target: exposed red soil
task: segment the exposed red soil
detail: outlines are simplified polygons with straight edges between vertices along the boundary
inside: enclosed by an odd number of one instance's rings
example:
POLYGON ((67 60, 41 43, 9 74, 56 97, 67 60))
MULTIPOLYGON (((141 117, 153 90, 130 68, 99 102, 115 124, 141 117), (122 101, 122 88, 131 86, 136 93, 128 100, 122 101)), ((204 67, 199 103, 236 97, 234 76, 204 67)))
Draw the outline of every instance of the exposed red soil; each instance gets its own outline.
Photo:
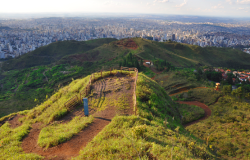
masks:
POLYGON ((136 50, 138 47, 138 46, 134 40, 130 39, 124 39, 119 41, 118 42, 117 40, 116 45, 121 46, 125 48, 136 50))
POLYGON ((211 109, 209 107, 202 103, 197 101, 191 101, 185 102, 187 101, 183 102, 185 101, 177 101, 178 103, 183 104, 194 105, 198 106, 204 110, 205 112, 205 116, 199 119, 192 122, 190 122, 184 125, 184 127, 186 127, 194 124, 199 122, 200 121, 204 120, 210 117, 212 112, 211 113, 211 109))
POLYGON ((10 127, 13 128, 14 128, 18 127, 22 125, 22 123, 18 121, 18 119, 24 117, 23 115, 18 114, 16 115, 8 121, 10 123, 10 127))
POLYGON ((90 125, 66 142, 58 145, 59 146, 52 147, 46 150, 38 145, 37 143, 40 131, 41 131, 41 124, 34 124, 29 134, 23 141, 22 146, 23 150, 27 153, 36 153, 40 155, 45 157, 45 159, 62 160, 69 159, 78 155, 80 150, 87 145, 87 143, 91 141, 103 128, 111 122, 111 120, 115 115, 115 110, 111 108, 107 110, 106 110, 95 115, 96 116, 94 120, 90 125))
MULTIPOLYGON (((123 92, 125 92, 129 102, 128 101, 129 108, 121 110, 110 105, 104 110, 96 113, 96 109, 89 103, 90 115, 93 115, 95 118, 93 122, 79 133, 71 138, 70 140, 64 143, 57 145, 59 146, 52 147, 46 150, 37 145, 39 134, 42 128, 42 124, 33 124, 32 128, 30 132, 26 138, 24 138, 22 145, 23 150, 27 153, 36 153, 40 155, 45 157, 45 159, 51 159, 60 160, 69 159, 78 155, 80 150, 84 148, 104 127, 110 123, 113 117, 117 114, 128 115, 133 114, 133 101, 131 95, 134 89, 132 84, 135 84, 134 78, 122 76, 118 78, 124 78, 131 82, 131 89, 125 89, 125 85, 121 88, 119 92, 112 92, 104 94, 103 91, 110 89, 115 89, 113 83, 116 80, 111 77, 107 77, 103 79, 93 83, 92 90, 96 91, 98 94, 92 97, 93 98, 107 97, 108 98, 112 97, 119 98, 123 92)), ((84 116, 82 109, 84 108, 77 108, 72 111, 67 115, 61 119, 60 118, 61 123, 65 123, 69 121, 76 116, 84 116)))
POLYGON ((4 123, 8 121, 9 125, 10 123, 10 128, 14 128, 13 129, 17 127, 21 126, 22 123, 18 121, 18 119, 24 117, 23 115, 18 114, 5 120, 1 122, 0 121, 0 126, 4 124, 4 123))

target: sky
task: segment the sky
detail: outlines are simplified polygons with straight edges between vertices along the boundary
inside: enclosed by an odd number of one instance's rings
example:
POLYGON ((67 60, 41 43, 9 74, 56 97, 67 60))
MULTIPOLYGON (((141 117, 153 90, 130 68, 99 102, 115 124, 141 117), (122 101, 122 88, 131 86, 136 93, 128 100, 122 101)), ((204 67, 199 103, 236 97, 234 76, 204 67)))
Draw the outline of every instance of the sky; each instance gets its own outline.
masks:
POLYGON ((44 0, 40 1, 30 0, 0 0, 1 4, 0 15, 3 15, 7 13, 74 13, 125 13, 160 14, 193 15, 208 16, 231 17, 250 17, 250 0, 44 0))

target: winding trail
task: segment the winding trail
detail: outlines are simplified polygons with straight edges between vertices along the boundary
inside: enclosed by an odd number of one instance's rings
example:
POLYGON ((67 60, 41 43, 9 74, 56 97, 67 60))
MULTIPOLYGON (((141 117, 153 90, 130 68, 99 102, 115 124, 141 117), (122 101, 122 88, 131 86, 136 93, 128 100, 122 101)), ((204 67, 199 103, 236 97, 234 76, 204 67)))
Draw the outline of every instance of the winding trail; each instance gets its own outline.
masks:
MULTIPOLYGON (((70 159, 79 155, 79 151, 83 149, 97 134, 105 128, 105 126, 109 124, 116 115, 130 115, 134 114, 133 109, 134 104, 133 100, 132 95, 136 81, 135 82, 135 77, 128 77, 130 76, 122 77, 115 78, 110 78, 106 77, 99 81, 94 82, 92 85, 93 90, 99 94, 95 97, 98 101, 98 106, 94 106, 89 100, 90 115, 94 115, 94 121, 85 128, 75 135, 69 140, 56 146, 45 149, 41 147, 37 144, 39 137, 40 132, 44 125, 40 123, 33 124, 29 134, 24 138, 22 143, 22 147, 25 153, 35 153, 44 157, 45 157, 45 160, 53 159, 54 160, 66 160, 70 159), (101 111, 96 111, 97 108, 103 100, 101 98, 103 97, 108 99, 114 97, 112 98, 117 98, 122 97, 123 93, 126 93, 127 101, 129 108, 123 111, 115 106, 111 104, 111 105, 107 104, 106 108, 101 111), (124 81, 128 81, 132 87, 130 89, 126 89, 125 85, 119 83, 119 86, 123 86, 119 92, 102 93, 109 88, 113 88, 116 80, 121 78, 125 78, 124 81)), ((60 121, 66 123, 73 119, 76 116, 84 116, 84 114, 81 107, 76 109, 69 113, 61 119, 57 121, 60 121)))
POLYGON ((203 103, 196 101, 177 101, 178 103, 183 104, 191 105, 195 105, 201 108, 205 111, 205 116, 199 119, 188 123, 183 126, 186 127, 187 127, 194 124, 199 122, 200 121, 204 120, 210 117, 212 112, 210 108, 206 105, 203 103))

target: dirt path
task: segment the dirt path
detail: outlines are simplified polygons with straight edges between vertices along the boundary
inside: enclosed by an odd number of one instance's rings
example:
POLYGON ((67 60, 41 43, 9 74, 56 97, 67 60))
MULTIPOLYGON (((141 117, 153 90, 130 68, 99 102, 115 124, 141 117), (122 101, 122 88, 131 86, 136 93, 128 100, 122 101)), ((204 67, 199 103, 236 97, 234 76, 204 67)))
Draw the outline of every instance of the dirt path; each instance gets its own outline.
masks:
POLYGON ((177 101, 178 103, 183 104, 194 105, 198 106, 204 110, 205 112, 205 116, 199 119, 192 122, 190 122, 184 125, 184 127, 186 127, 194 124, 199 122, 200 121, 204 120, 210 117, 212 112, 211 113, 211 109, 209 107, 202 103, 197 101, 185 101, 187 102, 181 101, 177 101))
MULTIPOLYGON (((93 115, 95 118, 93 122, 79 133, 74 136, 68 141, 58 145, 59 146, 52 147, 46 150, 37 145, 39 135, 42 128, 42 124, 33 124, 32 128, 28 136, 23 140, 22 147, 25 153, 36 153, 40 155, 45 157, 45 159, 62 160, 69 159, 73 157, 78 156, 80 150, 82 150, 104 127, 110 123, 113 117, 117 114, 128 115, 133 114, 133 101, 131 97, 131 93, 133 92, 133 88, 132 84, 135 84, 134 78, 128 78, 120 77, 116 79, 118 79, 123 79, 124 83, 129 84, 125 81, 130 81, 131 87, 130 89, 127 89, 125 84, 121 83, 123 81, 118 81, 118 83, 115 79, 109 78, 105 78, 102 80, 95 82, 92 86, 92 90, 97 94, 89 99, 89 103, 90 115, 93 115), (108 103, 103 102, 103 97, 108 98, 113 98, 118 99, 124 95, 128 96, 128 108, 118 108, 108 103), (122 87, 119 92, 113 91, 107 93, 103 91, 112 90, 116 90, 119 85, 114 85, 119 83, 122 87), (104 103, 108 106, 102 111, 97 112, 98 108, 101 108, 104 103), (92 100, 94 100, 94 97, 97 103, 92 104, 92 100)), ((83 116, 82 109, 83 108, 79 108, 66 115, 63 119, 59 119, 64 123, 68 122, 77 115, 79 116, 83 116)))
POLYGON ((18 119, 23 117, 25 117, 19 114, 18 114, 5 120, 0 122, 0 126, 1 126, 6 122, 8 121, 9 125, 10 123, 10 128, 14 129, 15 128, 21 126, 21 122, 18 121, 18 119))
POLYGON ((41 124, 34 124, 29 134, 23 141, 22 146, 23 150, 27 153, 36 153, 40 155, 45 157, 46 160, 50 159, 57 160, 62 160, 69 159, 78 155, 80 150, 84 148, 103 128, 111 122, 111 120, 115 115, 115 114, 114 110, 110 109, 111 110, 106 110, 96 115, 94 121, 87 127, 76 135, 74 136, 68 141, 57 146, 50 148, 46 150, 38 145, 37 143, 40 131, 41 131, 41 124))

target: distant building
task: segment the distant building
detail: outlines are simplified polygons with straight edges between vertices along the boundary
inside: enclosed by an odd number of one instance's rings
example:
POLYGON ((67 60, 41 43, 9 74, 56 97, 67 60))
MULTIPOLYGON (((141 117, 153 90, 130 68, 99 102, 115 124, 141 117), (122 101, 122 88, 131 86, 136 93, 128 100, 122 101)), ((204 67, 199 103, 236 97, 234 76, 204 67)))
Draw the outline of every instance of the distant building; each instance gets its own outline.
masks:
POLYGON ((172 41, 176 40, 175 39, 175 34, 172 34, 172 41))
POLYGON ((4 59, 5 57, 5 53, 0 51, 0 59, 4 59))

